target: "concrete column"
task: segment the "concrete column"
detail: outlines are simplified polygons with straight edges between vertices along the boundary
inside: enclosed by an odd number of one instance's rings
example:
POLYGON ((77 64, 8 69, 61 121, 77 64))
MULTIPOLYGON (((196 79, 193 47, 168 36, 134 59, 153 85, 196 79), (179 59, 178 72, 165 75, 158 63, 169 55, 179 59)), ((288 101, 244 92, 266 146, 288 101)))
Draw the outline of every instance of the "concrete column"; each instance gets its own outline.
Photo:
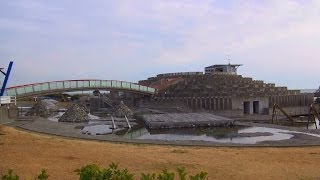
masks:
POLYGON ((223 97, 222 99, 221 97, 222 102, 221 106, 222 105, 221 109, 224 110, 225 110, 225 97, 223 97))
POLYGON ((224 98, 222 96, 220 99, 220 109, 223 110, 224 110, 224 98))
POLYGON ((209 108, 211 112, 212 109, 212 97, 209 97, 209 108))
POLYGON ((193 109, 194 104, 193 100, 194 100, 193 96, 190 100, 191 100, 191 106, 193 109))
POLYGON ((253 101, 249 101, 250 113, 251 114, 253 114, 253 101))
POLYGON ((205 109, 207 109, 207 98, 206 96, 204 100, 205 102, 205 109))
POLYGON ((195 100, 196 109, 198 109, 198 97, 196 97, 195 100))
POLYGON ((293 103, 292 99, 292 95, 288 95, 289 101, 289 106, 294 106, 293 103))
POLYGON ((216 104, 217 102, 216 106, 216 110, 220 110, 220 98, 217 97, 216 100, 216 104))

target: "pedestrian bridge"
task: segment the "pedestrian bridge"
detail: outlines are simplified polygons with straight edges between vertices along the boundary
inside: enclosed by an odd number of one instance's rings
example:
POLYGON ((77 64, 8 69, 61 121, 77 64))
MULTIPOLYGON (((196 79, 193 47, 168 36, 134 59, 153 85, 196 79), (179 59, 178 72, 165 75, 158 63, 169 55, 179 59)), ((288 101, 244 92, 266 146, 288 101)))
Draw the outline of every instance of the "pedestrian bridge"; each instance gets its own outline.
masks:
POLYGON ((96 90, 96 89, 101 90, 115 90, 135 93, 145 95, 152 95, 156 93, 156 89, 150 87, 144 86, 134 83, 122 81, 112 80, 65 80, 63 81, 57 81, 37 83, 33 84, 29 84, 12 87, 6 88, 5 93, 4 91, 4 96, 15 96, 19 98, 34 96, 44 95, 56 93, 67 92, 77 91, 96 90))

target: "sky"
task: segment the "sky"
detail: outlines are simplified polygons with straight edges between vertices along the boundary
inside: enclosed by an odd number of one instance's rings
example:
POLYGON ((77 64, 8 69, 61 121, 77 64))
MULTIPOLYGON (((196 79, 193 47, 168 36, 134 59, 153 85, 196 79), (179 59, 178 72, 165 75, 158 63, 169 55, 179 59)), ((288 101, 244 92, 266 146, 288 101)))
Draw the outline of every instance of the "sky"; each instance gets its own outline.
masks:
POLYGON ((6 68, 12 59, 14 64, 9 82, 9 86, 57 80, 80 79, 92 79, 121 80, 135 82, 161 73, 193 71, 203 71, 206 66, 229 63, 244 64, 237 71, 241 75, 292 89, 317 89, 320 84, 320 0, 314 0, 203 0, 119 0, 115 1, 107 0, 97 0, 93 1, 81 0, 74 1, 68 0, 0 0, 0 67, 6 68))

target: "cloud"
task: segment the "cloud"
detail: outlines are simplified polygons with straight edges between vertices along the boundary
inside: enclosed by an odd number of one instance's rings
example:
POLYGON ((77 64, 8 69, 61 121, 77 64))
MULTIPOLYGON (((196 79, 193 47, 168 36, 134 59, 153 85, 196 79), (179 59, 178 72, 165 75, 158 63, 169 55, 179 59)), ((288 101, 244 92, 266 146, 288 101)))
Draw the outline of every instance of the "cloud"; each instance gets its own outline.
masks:
MULTIPOLYGON (((204 66, 219 63, 226 63, 226 56, 230 55, 232 63, 242 63, 246 66, 239 68, 246 75, 272 82, 281 82, 281 76, 270 76, 270 74, 281 74, 287 77, 296 77, 299 81, 290 81, 289 87, 305 87, 304 83, 316 75, 317 67, 312 65, 317 63, 320 52, 320 3, 316 0, 305 1, 293 0, 249 1, 245 0, 237 1, 225 1, 211 0, 195 1, 191 0, 181 1, 176 0, 134 1, 125 0, 121 1, 77 1, 77 3, 61 1, 33 1, 20 0, 16 1, 0 1, 0 33, 4 36, 0 37, 0 58, 5 60, 14 57, 18 69, 11 83, 15 84, 24 82, 53 80, 57 78, 62 79, 95 77, 136 81, 162 72, 195 70, 201 71, 204 66), (23 71, 29 71, 26 77, 23 71), (60 73, 55 73, 58 68, 60 73)), ((312 83, 316 87, 320 84, 319 80, 311 80, 309 87, 312 83)))

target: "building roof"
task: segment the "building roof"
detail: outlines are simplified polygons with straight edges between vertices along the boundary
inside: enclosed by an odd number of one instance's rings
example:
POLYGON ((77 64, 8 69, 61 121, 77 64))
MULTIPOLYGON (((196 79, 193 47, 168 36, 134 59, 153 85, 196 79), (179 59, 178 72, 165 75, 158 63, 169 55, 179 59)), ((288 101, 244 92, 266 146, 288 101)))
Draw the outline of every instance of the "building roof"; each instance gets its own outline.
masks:
POLYGON ((211 68, 222 67, 227 66, 238 67, 243 65, 241 64, 216 64, 211 66, 205 67, 207 68, 211 68))

